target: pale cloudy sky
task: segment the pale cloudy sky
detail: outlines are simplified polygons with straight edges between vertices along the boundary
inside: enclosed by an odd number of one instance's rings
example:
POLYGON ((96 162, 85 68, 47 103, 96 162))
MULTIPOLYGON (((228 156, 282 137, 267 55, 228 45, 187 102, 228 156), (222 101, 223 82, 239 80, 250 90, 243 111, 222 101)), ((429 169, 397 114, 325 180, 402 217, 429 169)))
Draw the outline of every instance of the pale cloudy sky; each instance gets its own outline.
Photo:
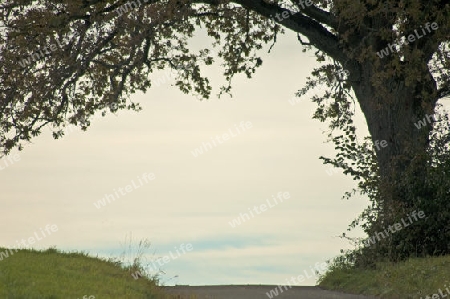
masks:
MULTIPOLYGON (((58 230, 32 245, 35 249, 53 246, 66 250, 82 250, 100 256, 118 256, 124 249, 121 245, 129 232, 135 240, 149 239, 152 245, 149 257, 175 254, 182 244, 192 244, 193 250, 169 261, 162 268, 166 274, 161 278, 167 285, 176 284, 202 285, 215 284, 277 284, 310 270, 310 266, 336 256, 341 248, 348 248, 349 244, 337 237, 368 203, 363 197, 344 202, 340 197, 353 186, 352 181, 341 174, 327 175, 328 168, 317 158, 321 155, 332 156, 333 146, 324 142, 326 125, 310 118, 316 106, 307 98, 292 106, 288 101, 303 84, 316 63, 313 53, 303 53, 295 35, 289 32, 278 43, 270 54, 262 53, 264 64, 250 81, 242 76, 235 78, 233 97, 215 98, 201 102, 192 96, 184 95, 169 83, 153 88, 145 94, 135 94, 132 99, 140 102, 144 109, 141 113, 121 112, 94 121, 88 132, 74 131, 61 140, 53 140, 47 131, 20 152, 20 160, 0 171, 2 208, 0 247, 14 247, 17 240, 30 238, 48 224, 57 224, 58 230), (234 228, 228 223, 255 205, 261 205, 281 191, 290 193, 291 197, 234 228), (192 152, 213 137, 235 129, 241 121, 250 122, 253 127, 195 158, 192 152), (155 179, 99 209, 94 206, 95 202, 138 179, 145 173, 154 173, 155 179)), ((212 67, 207 70, 216 89, 222 80, 218 67, 212 67)), ((317 279, 311 277, 300 285, 313 285, 317 279)), ((365 129, 365 125, 359 121, 359 128, 365 129)))

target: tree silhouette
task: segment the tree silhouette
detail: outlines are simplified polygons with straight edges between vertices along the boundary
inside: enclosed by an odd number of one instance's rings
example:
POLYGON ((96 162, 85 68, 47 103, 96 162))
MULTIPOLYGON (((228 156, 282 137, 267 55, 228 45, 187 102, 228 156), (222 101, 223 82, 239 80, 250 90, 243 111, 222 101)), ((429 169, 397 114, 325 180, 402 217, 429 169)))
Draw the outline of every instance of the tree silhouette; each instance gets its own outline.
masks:
MULTIPOLYGON (((224 1, 214 0, 192 1, 180 0, 118 1, 86 0, 35 1, 12 0, 0 5, 2 33, 0 43, 1 74, 0 79, 0 150, 5 154, 39 134, 44 126, 52 126, 55 139, 62 136, 64 125, 75 124, 85 130, 96 111, 108 112, 123 109, 140 110, 139 104, 131 101, 128 96, 139 90, 144 92, 153 85, 149 75, 157 70, 171 68, 176 74, 176 85, 183 93, 191 93, 206 99, 212 93, 209 81, 201 72, 200 66, 214 63, 210 50, 217 48, 219 57, 223 62, 223 74, 228 83, 220 89, 221 93, 230 93, 233 75, 243 73, 250 78, 262 62, 257 53, 266 45, 273 45, 284 29, 295 31, 304 49, 316 49, 316 58, 324 64, 312 73, 317 80, 311 80, 299 95, 318 84, 325 83, 331 89, 323 96, 312 97, 319 106, 314 116, 322 121, 329 120, 331 130, 343 130, 347 136, 351 136, 352 93, 365 116, 373 144, 384 142, 387 146, 374 150, 376 183, 378 188, 379 218, 382 223, 390 223, 417 207, 417 203, 433 199, 436 195, 429 185, 429 151, 433 122, 417 129, 418 123, 434 115, 438 100, 450 95, 449 65, 450 7, 445 0, 418 1, 320 0, 279 1, 247 0, 224 1), (200 27, 210 36, 209 47, 196 52, 189 50, 189 40, 200 27)), ((421 242, 417 233, 411 242, 421 242)), ((347 145, 356 149, 356 141, 347 145)))

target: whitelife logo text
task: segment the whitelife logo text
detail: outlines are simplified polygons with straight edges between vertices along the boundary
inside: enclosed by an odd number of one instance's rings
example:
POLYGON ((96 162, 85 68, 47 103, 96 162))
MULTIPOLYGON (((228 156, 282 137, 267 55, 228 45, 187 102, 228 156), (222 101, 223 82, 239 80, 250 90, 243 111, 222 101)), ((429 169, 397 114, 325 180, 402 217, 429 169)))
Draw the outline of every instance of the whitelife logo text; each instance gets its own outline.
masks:
POLYGON ((239 125, 239 128, 236 124, 234 125, 235 129, 235 130, 230 129, 229 128, 228 133, 223 133, 221 136, 217 135, 214 137, 210 137, 212 144, 209 142, 202 142, 202 145, 194 150, 195 151, 191 151, 192 155, 196 158, 200 155, 218 146, 218 144, 222 144, 226 141, 230 139, 231 136, 233 138, 241 134, 247 130, 253 127, 253 124, 249 121, 245 122, 241 121, 239 125), (237 134, 233 134, 233 132, 235 133, 237 134))
POLYGON ((116 189, 113 190, 113 194, 105 194, 105 196, 100 200, 99 200, 93 204, 98 209, 99 209, 114 201, 122 196, 124 196, 141 187, 145 184, 148 184, 150 180, 151 181, 155 179, 155 177, 154 173, 145 173, 140 176, 137 177, 139 184, 136 184, 134 178, 131 182, 131 184, 129 184, 124 187, 120 187, 116 189))

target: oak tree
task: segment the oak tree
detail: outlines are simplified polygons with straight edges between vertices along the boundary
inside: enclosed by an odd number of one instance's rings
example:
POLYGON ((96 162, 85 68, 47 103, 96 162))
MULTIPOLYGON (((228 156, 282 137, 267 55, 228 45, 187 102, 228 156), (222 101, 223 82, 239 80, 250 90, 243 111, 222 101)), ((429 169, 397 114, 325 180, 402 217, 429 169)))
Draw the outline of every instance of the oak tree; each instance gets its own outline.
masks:
MULTIPOLYGON (((436 193, 429 183, 431 165, 429 152, 438 101, 450 95, 449 65, 450 7, 445 0, 420 1, 416 0, 232 0, 70 0, 9 0, 0 5, 1 20, 0 53, 0 151, 5 154, 41 133, 43 127, 50 127, 56 139, 63 135, 65 126, 72 124, 86 129, 96 112, 108 113, 123 109, 140 110, 139 103, 130 101, 130 95, 139 90, 145 92, 152 86, 151 73, 161 69, 171 69, 175 74, 176 86, 183 92, 206 98, 210 97, 211 89, 208 78, 202 75, 202 66, 216 63, 211 53, 216 48, 227 84, 221 87, 221 93, 230 93, 233 76, 242 72, 250 78, 263 61, 258 55, 263 48, 271 47, 285 30, 295 31, 304 50, 315 49, 317 60, 322 63, 298 95, 302 96, 319 83, 330 87, 325 94, 312 97, 318 105, 315 117, 322 121, 329 121, 331 130, 344 132, 334 140, 350 140, 346 147, 358 149, 352 121, 352 105, 358 104, 365 117, 372 141, 363 146, 372 151, 373 162, 359 172, 347 167, 347 172, 358 178, 371 178, 366 183, 375 185, 378 211, 374 221, 381 225, 394 222, 423 203, 440 197, 443 202, 450 202, 450 193, 436 193), (199 51, 190 50, 189 40, 199 30, 205 30, 211 39, 208 46, 199 51), (416 125, 427 120, 420 129, 416 125), (385 147, 373 147, 382 143, 385 147)), ((440 254, 450 252, 448 229, 441 225, 437 235, 425 245, 419 232, 407 241, 421 254, 440 254), (441 242, 435 247, 437 237, 441 242)), ((426 212, 430 216, 437 215, 448 224, 450 216, 439 214, 435 207, 426 212)), ((444 181, 449 179, 449 173, 440 173, 436 176, 444 181)))

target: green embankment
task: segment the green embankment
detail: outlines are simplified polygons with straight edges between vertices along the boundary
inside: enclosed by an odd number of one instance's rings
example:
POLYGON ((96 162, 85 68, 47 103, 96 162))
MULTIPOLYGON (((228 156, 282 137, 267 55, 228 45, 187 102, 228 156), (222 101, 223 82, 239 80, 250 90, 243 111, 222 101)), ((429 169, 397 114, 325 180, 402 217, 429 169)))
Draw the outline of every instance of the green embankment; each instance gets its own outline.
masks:
POLYGON ((329 270, 319 281, 319 286, 325 289, 338 290, 343 292, 376 296, 381 298, 398 299, 432 299, 450 298, 450 256, 442 256, 444 257, 414 258, 396 264, 388 263, 378 263, 375 269, 350 269, 337 265, 332 265, 329 270))
POLYGON ((146 278, 134 279, 131 275, 133 269, 124 267, 120 262, 90 257, 84 253, 65 253, 52 248, 42 251, 22 249, 17 251, 0 248, 0 298, 21 299, 60 299, 72 298, 76 299, 127 298, 133 299, 144 298, 167 298, 155 280, 146 278))

